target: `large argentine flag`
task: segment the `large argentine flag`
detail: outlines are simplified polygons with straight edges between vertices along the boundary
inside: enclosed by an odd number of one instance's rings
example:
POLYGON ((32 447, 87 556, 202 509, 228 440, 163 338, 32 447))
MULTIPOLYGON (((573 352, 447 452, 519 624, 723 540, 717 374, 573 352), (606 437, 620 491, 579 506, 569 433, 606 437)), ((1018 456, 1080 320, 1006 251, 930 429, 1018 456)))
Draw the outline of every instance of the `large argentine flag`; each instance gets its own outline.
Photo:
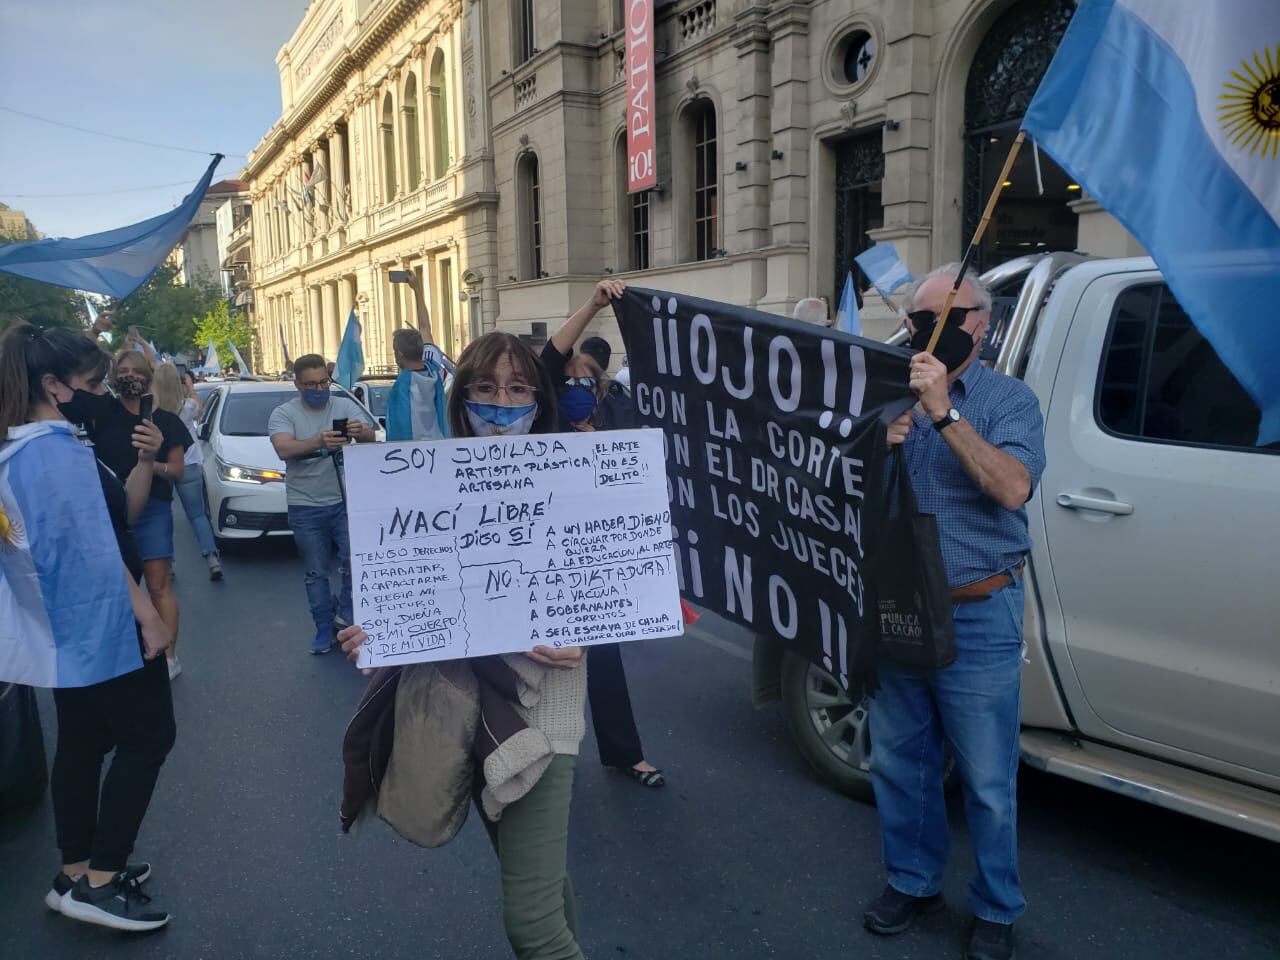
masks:
POLYGON ((1263 411, 1258 443, 1280 441, 1280 327, 1276 320, 1280 294, 1280 1, 1270 0, 1083 0, 1023 121, 1023 129, 1149 249, 1183 308, 1263 411))
POLYGON ((142 661, 125 570, 100 487, 94 455, 76 439, 66 421, 45 421, 12 428, 0 449, 0 681, 54 688, 78 687, 105 681, 140 668, 142 661))
POLYGON ((109 295, 122 299, 127 297, 147 281, 182 238, 205 196, 215 169, 223 155, 217 154, 200 180, 179 206, 167 213, 127 226, 77 238, 49 238, 31 242, 0 245, 0 271, 56 285, 109 295))

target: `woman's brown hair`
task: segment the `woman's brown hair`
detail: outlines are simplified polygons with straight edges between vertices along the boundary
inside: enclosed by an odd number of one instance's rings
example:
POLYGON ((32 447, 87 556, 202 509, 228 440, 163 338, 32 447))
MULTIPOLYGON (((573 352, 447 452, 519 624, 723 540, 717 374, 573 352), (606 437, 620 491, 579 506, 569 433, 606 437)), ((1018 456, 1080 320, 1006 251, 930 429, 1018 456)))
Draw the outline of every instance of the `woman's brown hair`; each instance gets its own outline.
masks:
POLYGON ((503 355, 509 355, 514 371, 537 390, 538 413, 529 433, 548 433, 557 430, 556 390, 540 360, 529 345, 514 335, 502 332, 491 332, 470 343, 463 351, 457 362, 448 400, 448 414, 451 432, 454 437, 474 437, 467 417, 464 403, 466 386, 489 377, 503 355))

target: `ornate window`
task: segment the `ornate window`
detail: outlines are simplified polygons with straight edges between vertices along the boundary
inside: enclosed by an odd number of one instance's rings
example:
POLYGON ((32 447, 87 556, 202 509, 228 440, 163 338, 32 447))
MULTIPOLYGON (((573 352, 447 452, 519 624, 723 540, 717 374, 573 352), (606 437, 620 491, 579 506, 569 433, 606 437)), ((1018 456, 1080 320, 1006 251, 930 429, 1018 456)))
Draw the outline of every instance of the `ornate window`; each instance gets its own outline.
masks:
POLYGON ((869 282, 854 262, 854 258, 873 244, 868 232, 883 226, 882 185, 885 169, 882 133, 878 130, 838 142, 835 146, 836 157, 835 210, 836 228, 834 288, 831 305, 838 304, 847 273, 853 271, 856 289, 864 289, 869 282))
POLYGON ((694 232, 693 254, 695 260, 707 260, 719 254, 718 195, 718 170, 716 116, 715 108, 709 100, 701 100, 690 107, 688 120, 692 132, 694 232))
POLYGON ((543 261, 543 246, 538 157, 529 151, 519 159, 517 169, 517 194, 520 244, 519 259, 521 280, 537 279, 542 275, 543 261))
POLYGON ((618 270, 643 270, 649 268, 651 260, 650 191, 644 191, 632 194, 628 192, 627 145, 626 133, 624 131, 615 141, 615 181, 617 197, 617 238, 618 270))
POLYGON ((515 47, 515 65, 523 64, 534 56, 536 51, 534 31, 534 0, 513 0, 515 8, 515 14, 513 20, 515 47))
POLYGON ((379 128, 383 166, 383 202, 390 202, 395 199, 397 192, 397 168, 393 98, 389 91, 384 97, 379 128))
POLYGON ((634 270, 647 270, 650 265, 651 228, 650 223, 650 191, 643 191, 630 195, 632 220, 631 225, 630 267, 634 270))
MULTIPOLYGON (((994 23, 978 47, 968 75, 965 94, 966 143, 964 193, 964 243, 972 235, 1021 120, 1057 48, 1076 7, 1076 0, 1020 0, 994 23)), ((1076 240, 1076 217, 1064 204, 1079 195, 1079 190, 1049 158, 1040 155, 1046 195, 1039 197, 1029 148, 1022 151, 1000 202, 994 229, 989 229, 977 257, 977 268, 987 268, 1021 253, 1074 248, 1076 240)))
POLYGON ((433 180, 443 177, 452 161, 449 127, 448 102, 448 90, 443 51, 437 50, 433 58, 430 71, 430 80, 432 172, 433 180))
POLYGON ((414 190, 421 181, 422 170, 418 118, 419 114, 417 77, 411 73, 406 80, 402 110, 402 137, 406 145, 406 190, 414 190))

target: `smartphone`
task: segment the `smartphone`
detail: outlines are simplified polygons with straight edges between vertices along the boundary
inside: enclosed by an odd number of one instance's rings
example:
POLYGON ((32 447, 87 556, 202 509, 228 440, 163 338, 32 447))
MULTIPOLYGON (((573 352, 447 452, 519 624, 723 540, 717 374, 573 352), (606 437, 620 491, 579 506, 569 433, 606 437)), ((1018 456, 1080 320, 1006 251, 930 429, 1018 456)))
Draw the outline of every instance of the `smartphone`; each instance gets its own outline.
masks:
POLYGON ((345 418, 339 419, 335 418, 332 423, 332 430, 339 433, 344 437, 348 437, 348 422, 345 418))
POLYGON ((128 335, 130 339, 139 337, 139 333, 137 325, 131 325, 128 329, 128 335))
POLYGON ((141 397, 139 401, 140 405, 140 415, 142 419, 148 421, 152 420, 153 408, 153 396, 148 394, 141 397))
POLYGON ((392 283, 408 283, 410 275, 409 271, 396 270, 392 270, 388 272, 389 281, 392 283))

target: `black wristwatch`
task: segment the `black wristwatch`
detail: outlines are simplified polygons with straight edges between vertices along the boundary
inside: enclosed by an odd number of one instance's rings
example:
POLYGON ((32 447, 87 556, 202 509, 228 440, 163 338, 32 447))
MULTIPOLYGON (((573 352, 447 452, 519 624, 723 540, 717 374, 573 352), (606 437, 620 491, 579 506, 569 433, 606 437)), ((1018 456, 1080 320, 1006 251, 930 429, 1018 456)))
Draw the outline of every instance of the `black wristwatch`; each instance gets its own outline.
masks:
POLYGON ((932 422, 934 429, 940 432, 952 424, 960 420, 961 416, 958 410, 952 407, 945 413, 943 417, 932 422))

